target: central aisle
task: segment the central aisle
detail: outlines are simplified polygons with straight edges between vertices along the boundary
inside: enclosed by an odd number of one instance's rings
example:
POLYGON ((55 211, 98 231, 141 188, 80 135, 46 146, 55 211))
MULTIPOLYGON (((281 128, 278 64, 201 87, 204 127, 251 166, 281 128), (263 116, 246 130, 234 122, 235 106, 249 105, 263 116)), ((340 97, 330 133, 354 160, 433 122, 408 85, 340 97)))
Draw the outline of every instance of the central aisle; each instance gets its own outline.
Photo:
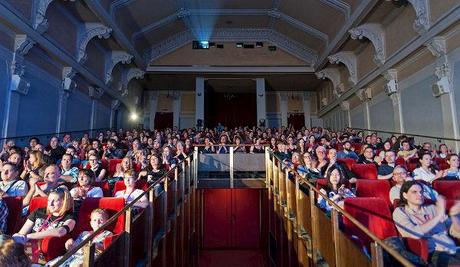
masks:
POLYGON ((258 250, 202 250, 200 254, 199 263, 199 267, 233 267, 237 266, 246 267, 244 266, 253 267, 264 267, 268 266, 266 259, 262 251, 258 250))

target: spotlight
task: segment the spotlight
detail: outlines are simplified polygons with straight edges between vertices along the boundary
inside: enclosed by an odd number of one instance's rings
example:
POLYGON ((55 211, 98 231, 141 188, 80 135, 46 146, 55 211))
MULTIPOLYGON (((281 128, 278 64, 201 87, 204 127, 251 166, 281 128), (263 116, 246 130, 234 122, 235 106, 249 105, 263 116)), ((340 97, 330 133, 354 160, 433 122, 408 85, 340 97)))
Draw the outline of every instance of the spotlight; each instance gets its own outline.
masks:
POLYGON ((236 47, 239 48, 243 48, 244 44, 242 43, 236 43, 236 47))
POLYGON ((209 43, 208 41, 193 41, 192 44, 192 49, 209 49, 210 44, 209 43))
POLYGON ((130 116, 130 119, 133 121, 137 121, 138 119, 138 114, 136 112, 132 112, 130 116))

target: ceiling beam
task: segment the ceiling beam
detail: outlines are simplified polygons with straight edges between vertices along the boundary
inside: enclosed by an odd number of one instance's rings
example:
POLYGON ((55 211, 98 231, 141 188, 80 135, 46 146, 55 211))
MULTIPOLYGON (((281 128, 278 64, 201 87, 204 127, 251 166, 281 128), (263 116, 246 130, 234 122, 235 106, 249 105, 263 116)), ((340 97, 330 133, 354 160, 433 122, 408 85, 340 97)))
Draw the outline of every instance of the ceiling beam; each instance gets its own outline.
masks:
MULTIPOLYGON (((256 41, 270 42, 276 45, 280 48, 302 60, 312 65, 317 61, 317 51, 305 46, 302 44, 283 35, 276 31, 267 28, 247 29, 237 29, 219 28, 213 30, 210 41, 223 42, 258 42, 256 41)), ((180 48, 196 39, 192 32, 194 30, 187 30, 169 37, 162 42, 151 47, 145 54, 147 64, 150 64, 150 62, 159 58, 180 48)))
POLYGON ((318 70, 322 68, 327 64, 328 60, 328 56, 332 53, 336 52, 337 49, 350 37, 349 30, 357 26, 371 11, 374 7, 380 0, 369 0, 367 1, 362 1, 361 3, 353 13, 351 17, 347 20, 345 24, 341 29, 336 35, 334 39, 330 42, 324 51, 319 58, 315 66, 315 69, 318 70))
POLYGON ((268 16, 272 18, 279 19, 300 30, 326 43, 327 44, 329 39, 328 35, 315 28, 289 16, 275 9, 181 9, 176 12, 160 20, 145 26, 132 35, 132 41, 138 39, 147 33, 163 27, 180 19, 189 18, 193 16, 268 16))
POLYGON ((124 34, 119 28, 118 26, 112 18, 97 0, 85 0, 85 2, 94 14, 100 19, 102 23, 109 27, 113 30, 113 36, 118 42, 124 50, 125 50, 130 54, 134 56, 134 62, 141 68, 143 69, 147 66, 142 57, 136 50, 131 42, 124 34))
POLYGON ((147 66, 147 72, 152 73, 175 73, 179 72, 186 73, 230 73, 234 74, 245 73, 243 74, 252 73, 268 73, 272 74, 276 73, 291 74, 309 74, 313 73, 313 68, 306 66, 241 66, 147 66))
POLYGON ((319 0, 323 3, 339 11, 345 15, 347 21, 349 19, 351 11, 351 8, 349 4, 341 0, 319 0))
POLYGON ((2 1, 0 4, 0 17, 4 18, 9 23, 14 27, 26 35, 46 50, 58 57, 64 64, 73 68, 90 83, 102 89, 115 99, 119 99, 126 104, 125 99, 119 93, 107 86, 106 86, 104 82, 96 76, 92 70, 89 70, 84 66, 77 62, 74 56, 65 50, 59 45, 42 35, 33 28, 33 26, 28 23, 28 19, 24 17, 8 3, 2 1))

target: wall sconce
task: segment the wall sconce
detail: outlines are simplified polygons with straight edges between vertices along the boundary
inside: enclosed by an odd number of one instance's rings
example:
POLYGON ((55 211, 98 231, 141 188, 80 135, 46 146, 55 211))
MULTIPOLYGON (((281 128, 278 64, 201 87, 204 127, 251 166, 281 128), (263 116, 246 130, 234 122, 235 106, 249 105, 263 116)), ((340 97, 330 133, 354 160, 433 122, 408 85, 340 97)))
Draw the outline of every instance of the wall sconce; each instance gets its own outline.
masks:
POLYGON ((198 91, 197 96, 201 96, 202 94, 203 93, 199 92, 198 91))

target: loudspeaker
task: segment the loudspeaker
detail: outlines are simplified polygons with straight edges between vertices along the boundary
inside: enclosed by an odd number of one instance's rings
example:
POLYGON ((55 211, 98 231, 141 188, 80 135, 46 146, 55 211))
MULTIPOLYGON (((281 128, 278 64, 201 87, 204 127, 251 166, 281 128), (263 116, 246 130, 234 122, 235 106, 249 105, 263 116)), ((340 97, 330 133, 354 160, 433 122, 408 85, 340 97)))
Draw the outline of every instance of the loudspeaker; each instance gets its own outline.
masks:
POLYGON ((259 122, 259 127, 265 127, 266 123, 265 119, 260 119, 259 122))
POLYGON ((202 127, 203 126, 203 122, 202 119, 198 119, 196 125, 198 127, 202 127))

